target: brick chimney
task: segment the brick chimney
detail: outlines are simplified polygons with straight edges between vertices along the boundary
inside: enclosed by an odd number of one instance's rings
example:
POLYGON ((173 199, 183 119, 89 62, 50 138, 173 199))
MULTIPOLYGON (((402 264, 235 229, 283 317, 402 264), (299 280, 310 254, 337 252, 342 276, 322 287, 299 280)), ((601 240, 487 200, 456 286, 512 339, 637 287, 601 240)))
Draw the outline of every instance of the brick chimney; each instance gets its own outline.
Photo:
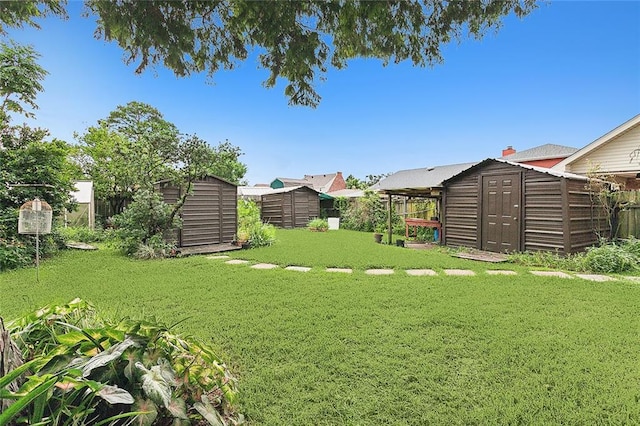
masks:
POLYGON ((516 150, 510 145, 503 149, 502 152, 502 157, 503 157, 516 153, 516 150))

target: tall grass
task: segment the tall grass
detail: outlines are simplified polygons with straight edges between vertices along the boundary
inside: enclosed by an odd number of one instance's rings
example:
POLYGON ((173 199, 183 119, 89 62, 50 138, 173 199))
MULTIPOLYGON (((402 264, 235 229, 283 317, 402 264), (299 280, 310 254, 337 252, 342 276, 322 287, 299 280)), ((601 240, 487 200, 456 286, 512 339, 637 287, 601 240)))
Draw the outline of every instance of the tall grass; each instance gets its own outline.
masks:
POLYGON ((50 302, 65 302, 79 296, 114 316, 156 316, 168 325, 182 320, 175 332, 191 334, 213 345, 239 379, 240 409, 254 425, 315 424, 640 424, 640 371, 637 367, 637 339, 639 326, 640 286, 631 280, 596 283, 584 280, 537 277, 520 271, 516 277, 490 276, 482 272, 485 265, 448 257, 445 253, 404 249, 374 244, 372 235, 365 233, 357 251, 344 252, 342 236, 359 241, 358 233, 308 233, 296 243, 298 231, 279 233, 275 247, 236 252, 232 255, 265 262, 314 266, 311 272, 301 273, 279 269, 264 271, 200 257, 141 262, 126 259, 111 251, 70 252, 42 265, 39 284, 32 269, 0 274, 0 312, 6 319, 50 302), (475 277, 409 277, 400 270, 390 276, 368 276, 359 270, 367 266, 393 266, 404 267, 470 267, 479 271, 475 277), (357 269, 352 275, 324 273, 323 266, 349 266, 357 269))

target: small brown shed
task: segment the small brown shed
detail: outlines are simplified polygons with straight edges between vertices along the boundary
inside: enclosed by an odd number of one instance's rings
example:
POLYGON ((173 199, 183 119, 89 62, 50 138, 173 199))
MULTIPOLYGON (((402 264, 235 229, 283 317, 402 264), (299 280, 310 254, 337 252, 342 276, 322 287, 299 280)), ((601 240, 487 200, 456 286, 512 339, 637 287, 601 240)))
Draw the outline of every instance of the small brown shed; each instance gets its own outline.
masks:
POLYGON ((278 227, 287 228, 305 227, 311 219, 319 217, 320 213, 320 193, 309 187, 304 186, 278 188, 270 193, 262 195, 261 200, 261 212, 262 220, 278 227))
POLYGON ((487 159, 465 170, 443 182, 443 242, 449 246, 464 246, 494 252, 541 251, 555 251, 565 254, 581 251, 597 242, 598 234, 604 236, 610 234, 604 210, 594 203, 587 188, 588 177, 497 159, 487 159))
MULTIPOLYGON (((196 181, 192 184, 192 193, 188 196, 182 209, 182 227, 178 232, 177 238, 179 247, 185 247, 228 243, 232 242, 237 231, 237 185, 215 176, 208 176, 196 181)), ((163 181, 156 184, 166 203, 173 204, 180 198, 186 189, 176 185, 170 181, 163 181)))

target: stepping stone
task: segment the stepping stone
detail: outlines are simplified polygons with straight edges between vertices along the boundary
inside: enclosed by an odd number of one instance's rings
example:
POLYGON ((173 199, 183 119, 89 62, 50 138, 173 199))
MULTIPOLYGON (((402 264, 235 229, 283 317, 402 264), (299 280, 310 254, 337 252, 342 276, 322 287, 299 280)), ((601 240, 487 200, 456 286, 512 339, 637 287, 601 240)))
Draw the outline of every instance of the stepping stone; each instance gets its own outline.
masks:
POLYGON ((576 276, 587 280, 599 282, 613 281, 617 279, 614 278, 609 276, 594 274, 576 274, 576 276))
POLYGON ((566 273, 559 271, 530 271, 531 274, 538 276, 552 277, 567 278, 573 278, 572 276, 566 273))
POLYGON ((352 273, 352 269, 346 268, 328 268, 327 267, 326 272, 330 272, 347 273, 352 273))
POLYGON ((365 273, 369 275, 390 275, 394 273, 394 270, 392 269, 370 269, 365 271, 365 273))
POLYGON ((310 267, 294 266, 289 266, 285 268, 287 270, 301 272, 307 272, 311 270, 311 268, 310 267))
POLYGON ((638 276, 626 276, 625 278, 632 281, 639 282, 640 282, 640 277, 638 276))
POLYGON ((215 255, 213 256, 208 256, 205 258, 210 259, 227 259, 230 257, 227 255, 215 255))
POLYGON ((517 272, 509 270, 487 270, 486 273, 490 275, 517 275, 517 272))
POLYGON ((252 264, 251 268, 264 270, 273 269, 278 267, 278 265, 265 263, 261 263, 253 265, 252 264))
POLYGON ((233 259, 225 262, 225 263, 234 265, 245 264, 250 263, 246 260, 237 259, 233 259))
POLYGON ((454 276, 474 276, 475 272, 471 270, 453 269, 445 269, 444 271, 445 275, 454 276))
POLYGON ((434 270, 428 269, 411 269, 406 271, 407 274, 413 276, 436 276, 437 274, 434 270))

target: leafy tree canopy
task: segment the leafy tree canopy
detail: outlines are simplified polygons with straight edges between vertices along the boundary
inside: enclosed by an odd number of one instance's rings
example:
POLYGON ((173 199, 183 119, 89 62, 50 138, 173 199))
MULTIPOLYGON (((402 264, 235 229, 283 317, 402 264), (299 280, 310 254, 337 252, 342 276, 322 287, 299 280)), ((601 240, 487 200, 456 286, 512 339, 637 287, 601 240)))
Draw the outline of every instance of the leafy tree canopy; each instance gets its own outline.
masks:
POLYGON ((117 107, 106 119, 99 120, 98 125, 88 128, 84 134, 75 136, 80 143, 80 152, 77 157, 85 172, 94 181, 96 196, 109 200, 113 213, 121 213, 126 201, 132 200, 135 193, 142 188, 151 190, 155 182, 166 179, 170 179, 188 186, 195 180, 207 174, 213 174, 237 183, 243 178, 248 168, 238 160, 242 154, 241 150, 227 141, 215 147, 211 147, 207 142, 194 135, 182 135, 174 124, 167 121, 159 111, 150 105, 139 102, 131 102, 126 105, 117 107))
MULTIPOLYGON (((141 72, 150 66, 162 64, 180 77, 204 71, 211 77, 221 69, 233 69, 254 51, 258 54, 259 65, 270 73, 262 85, 271 89, 281 77, 288 82, 284 90, 291 105, 317 106, 321 98, 313 86, 326 75, 328 67, 345 68, 349 59, 361 57, 380 58, 384 65, 410 60, 416 66, 430 66, 443 62, 442 47, 452 41, 460 41, 465 38, 481 38, 490 30, 498 30, 504 17, 512 13, 519 17, 527 16, 536 6, 536 0, 442 1, 438 0, 394 1, 337 0, 333 1, 271 1, 265 2, 242 0, 200 1, 150 1, 120 0, 116 1, 86 0, 86 15, 93 13, 98 16, 96 37, 117 42, 124 51, 126 63, 137 63, 136 72, 141 72)), ((47 13, 64 14, 61 6, 52 1, 22 1, 23 7, 1 2, 0 17, 5 25, 18 26, 23 21, 32 24, 32 17, 47 13)))
POLYGON ((47 73, 36 61, 39 55, 32 47, 19 45, 15 43, 1 43, 0 44, 0 121, 4 122, 8 121, 8 113, 12 112, 31 117, 34 115, 25 108, 37 109, 36 96, 43 88, 41 81, 46 77, 47 73))

